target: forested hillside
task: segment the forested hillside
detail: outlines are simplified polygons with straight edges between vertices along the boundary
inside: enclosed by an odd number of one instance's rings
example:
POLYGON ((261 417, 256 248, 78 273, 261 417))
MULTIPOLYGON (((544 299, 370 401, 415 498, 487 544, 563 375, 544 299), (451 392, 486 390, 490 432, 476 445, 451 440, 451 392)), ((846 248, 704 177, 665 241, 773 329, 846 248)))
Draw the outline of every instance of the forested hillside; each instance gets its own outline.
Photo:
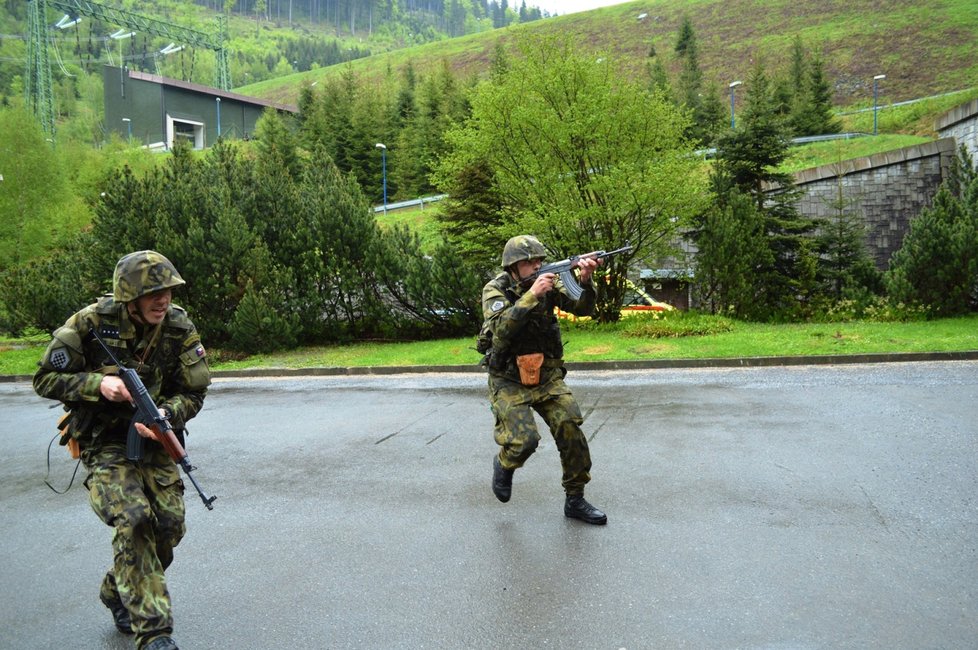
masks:
POLYGON ((671 74, 679 74, 682 61, 675 51, 677 32, 685 19, 694 27, 699 45, 698 54, 706 85, 725 93, 730 82, 744 79, 757 61, 773 69, 789 65, 793 40, 799 38, 823 61, 826 76, 832 83, 832 100, 836 105, 871 104, 874 75, 887 74, 879 92, 885 104, 971 87, 978 78, 978 57, 974 56, 978 33, 978 4, 970 0, 831 0, 824 2, 790 2, 786 0, 638 0, 606 8, 554 18, 491 33, 482 33, 390 53, 382 53, 336 69, 318 70, 301 76, 280 79, 247 87, 245 91, 278 101, 294 104, 301 86, 350 69, 360 78, 379 80, 390 66, 399 71, 410 61, 417 72, 447 63, 457 74, 470 75, 487 71, 496 43, 509 41, 519 31, 528 30, 540 37, 557 33, 581 46, 614 54, 622 59, 622 73, 635 78, 644 76, 657 61, 671 74))
MULTIPOLYGON (((238 86, 295 72, 319 68, 376 53, 539 19, 546 16, 537 8, 511 7, 503 0, 203 0, 106 0, 100 4, 210 33, 216 30, 216 16, 226 12, 230 23, 232 80, 238 86)), ((110 37, 119 26, 83 18, 80 22, 49 31, 53 73, 58 93, 58 111, 63 117, 71 115, 76 102, 94 100, 84 80, 87 75, 97 76, 101 64, 119 64, 120 59, 131 68, 207 84, 213 83, 213 55, 208 51, 184 51, 167 56, 159 52, 170 43, 166 38, 140 33, 119 41, 110 37)), ((5 0, 0 6, 0 99, 5 105, 22 93, 27 53, 27 1, 5 0)), ((51 9, 46 17, 49 25, 56 26, 62 13, 51 9)))
MULTIPOLYGON (((756 61, 774 69, 789 64, 793 40, 800 37, 807 48, 821 59, 834 105, 870 105, 873 76, 887 74, 879 89, 884 104, 970 87, 978 76, 974 45, 978 38, 978 5, 970 0, 864 0, 797 3, 783 0, 640 0, 593 11, 556 17, 508 0, 198 0, 119 0, 104 3, 207 32, 215 32, 219 13, 229 15, 232 85, 242 92, 288 104, 297 104, 301 87, 348 71, 366 83, 404 74, 409 63, 416 73, 446 67, 461 79, 486 73, 494 50, 526 28, 541 37, 557 33, 583 46, 620 57, 623 74, 640 79, 656 67, 676 77, 683 63, 675 48, 677 31, 686 19, 698 36, 698 62, 706 90, 721 96, 731 81, 743 79, 756 61)), ((187 48, 165 56, 166 39, 141 33, 119 41, 109 37, 118 26, 85 19, 65 29, 53 29, 50 44, 58 121, 76 121, 66 134, 101 142, 101 65, 108 63, 210 85, 216 78, 213 52, 187 48)), ((27 1, 5 0, 0 4, 0 105, 18 104, 22 99, 26 66, 27 1)), ((62 15, 50 9, 47 19, 53 26, 62 15)))

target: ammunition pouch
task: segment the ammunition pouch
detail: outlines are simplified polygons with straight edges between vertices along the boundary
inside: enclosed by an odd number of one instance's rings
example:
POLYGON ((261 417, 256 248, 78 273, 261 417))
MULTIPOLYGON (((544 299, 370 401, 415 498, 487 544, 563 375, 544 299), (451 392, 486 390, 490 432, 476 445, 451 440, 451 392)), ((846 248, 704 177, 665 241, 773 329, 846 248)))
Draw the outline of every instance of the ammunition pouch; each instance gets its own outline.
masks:
POLYGON ((510 365, 512 358, 496 350, 490 350, 486 356, 484 365, 490 369, 499 372, 505 372, 510 365))
POLYGON ((493 336, 492 331, 489 329, 487 321, 482 327, 476 341, 476 351, 482 354, 491 353, 493 336))

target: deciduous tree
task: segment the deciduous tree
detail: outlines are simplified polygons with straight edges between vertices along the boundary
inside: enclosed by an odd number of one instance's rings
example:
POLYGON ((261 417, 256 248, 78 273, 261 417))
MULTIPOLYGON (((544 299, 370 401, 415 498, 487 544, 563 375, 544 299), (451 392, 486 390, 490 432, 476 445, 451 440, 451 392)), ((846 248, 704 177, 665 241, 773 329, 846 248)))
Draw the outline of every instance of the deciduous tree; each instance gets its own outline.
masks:
POLYGON ((683 114, 661 96, 619 75, 617 63, 609 56, 585 51, 557 37, 519 40, 519 56, 513 56, 511 66, 480 85, 473 94, 471 118, 447 134, 452 150, 443 160, 436 178, 442 190, 454 195, 461 181, 458 170, 479 169, 494 180, 494 198, 499 200, 498 224, 491 224, 497 216, 487 215, 487 245, 500 251, 507 237, 522 232, 534 233, 560 256, 593 250, 617 248, 629 240, 636 252, 612 260, 612 283, 599 283, 599 314, 616 318, 623 291, 621 280, 630 259, 636 255, 651 256, 667 251, 676 231, 704 198, 701 164, 684 134, 688 123, 683 114))

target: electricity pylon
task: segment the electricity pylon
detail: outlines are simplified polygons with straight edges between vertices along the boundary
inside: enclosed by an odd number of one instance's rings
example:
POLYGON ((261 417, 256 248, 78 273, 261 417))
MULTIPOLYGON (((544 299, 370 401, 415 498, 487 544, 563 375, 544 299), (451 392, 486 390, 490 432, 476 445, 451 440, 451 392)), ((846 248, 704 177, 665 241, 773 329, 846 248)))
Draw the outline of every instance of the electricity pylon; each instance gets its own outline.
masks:
POLYGON ((29 22, 28 67, 25 88, 28 104, 32 109, 49 137, 54 136, 54 119, 53 96, 50 61, 48 57, 48 40, 47 9, 51 8, 62 11, 74 18, 84 16, 136 31, 164 37, 188 46, 205 48, 216 52, 217 60, 216 87, 226 91, 231 89, 228 52, 226 44, 228 40, 227 21, 225 16, 218 16, 218 27, 216 35, 188 28, 145 16, 127 10, 115 8, 86 0, 29 0, 29 22))

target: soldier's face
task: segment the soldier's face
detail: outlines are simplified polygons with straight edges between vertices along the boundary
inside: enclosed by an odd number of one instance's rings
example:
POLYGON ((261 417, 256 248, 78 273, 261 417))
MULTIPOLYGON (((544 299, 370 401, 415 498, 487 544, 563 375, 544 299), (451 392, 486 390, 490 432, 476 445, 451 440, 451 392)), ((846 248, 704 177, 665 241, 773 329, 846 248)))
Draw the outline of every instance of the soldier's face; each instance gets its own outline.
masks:
POLYGON ((136 299, 134 303, 130 303, 131 307, 130 313, 137 316, 145 323, 151 325, 158 325, 165 317, 171 302, 172 291, 169 287, 158 291, 147 294, 136 299))
POLYGON ((541 258, 534 258, 536 259, 518 261, 516 265, 517 274, 519 279, 527 278, 537 272, 544 262, 541 258))

